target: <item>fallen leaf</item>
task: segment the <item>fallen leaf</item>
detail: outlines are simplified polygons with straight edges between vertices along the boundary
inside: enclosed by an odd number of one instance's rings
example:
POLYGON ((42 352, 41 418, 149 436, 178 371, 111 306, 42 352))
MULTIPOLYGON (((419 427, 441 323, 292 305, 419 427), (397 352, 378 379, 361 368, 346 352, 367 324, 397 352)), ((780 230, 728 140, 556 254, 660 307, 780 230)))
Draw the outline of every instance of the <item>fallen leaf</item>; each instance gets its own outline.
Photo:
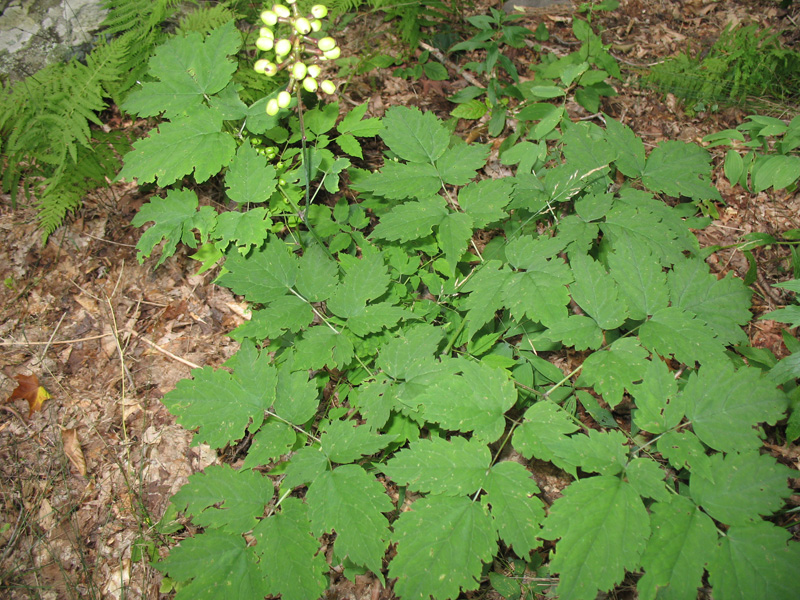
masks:
POLYGON ((45 388, 39 385, 38 379, 36 375, 23 375, 19 374, 14 377, 18 381, 18 385, 13 391, 6 401, 10 402, 17 399, 24 399, 28 401, 29 405, 29 418, 35 412, 41 410, 43 402, 51 397, 45 388))
POLYGON ((65 454, 81 476, 86 476, 86 464, 84 455, 78 438, 76 429, 72 428, 70 429, 62 429, 62 442, 65 454))

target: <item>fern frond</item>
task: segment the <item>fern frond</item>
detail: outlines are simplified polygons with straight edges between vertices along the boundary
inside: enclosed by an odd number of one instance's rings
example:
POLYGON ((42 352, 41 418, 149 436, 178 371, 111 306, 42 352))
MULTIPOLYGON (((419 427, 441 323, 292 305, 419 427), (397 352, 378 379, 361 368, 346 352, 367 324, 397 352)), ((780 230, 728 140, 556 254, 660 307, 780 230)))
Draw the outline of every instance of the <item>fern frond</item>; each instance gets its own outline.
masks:
POLYGON ((186 35, 191 32, 198 32, 204 34, 208 34, 214 29, 236 18, 236 14, 223 4, 218 4, 210 7, 204 7, 189 13, 182 18, 178 27, 177 32, 182 35, 186 35))

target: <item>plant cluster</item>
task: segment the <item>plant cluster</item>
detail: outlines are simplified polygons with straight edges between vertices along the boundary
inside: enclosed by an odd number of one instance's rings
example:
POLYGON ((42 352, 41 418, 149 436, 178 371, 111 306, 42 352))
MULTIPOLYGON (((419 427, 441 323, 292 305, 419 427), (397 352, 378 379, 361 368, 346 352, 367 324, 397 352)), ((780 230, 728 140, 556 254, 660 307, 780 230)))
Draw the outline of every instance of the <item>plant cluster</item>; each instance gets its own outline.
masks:
MULTIPOLYGON (((605 128, 565 118, 564 107, 538 101, 525 108, 539 115, 502 148, 501 159, 516 170, 511 178, 479 180, 490 149, 458 139, 437 117, 413 108, 391 107, 382 119, 365 119, 365 104, 339 118, 339 104, 318 105, 299 118, 285 109, 268 116, 266 97, 246 105, 231 78, 240 37, 231 22, 209 34, 169 40, 149 62, 154 80, 130 96, 125 109, 144 115, 163 112, 168 121, 127 155, 121 176, 171 186, 164 198, 155 197, 136 215, 135 226, 153 222, 138 244, 142 261, 165 239, 159 264, 182 242, 196 248, 208 267, 225 259, 217 282, 252 303, 252 318, 230 334, 242 347, 222 368, 199 368, 162 399, 181 425, 196 432, 193 443, 220 448, 246 441, 248 449, 242 465, 215 465, 196 475, 174 497, 161 531, 175 531, 174 516, 181 512, 203 531, 186 538, 157 565, 180 598, 318 598, 326 591, 329 568, 340 565, 348 579, 369 571, 404 599, 450 599, 487 581, 510 598, 531 592, 491 568, 499 560, 544 579, 558 575, 556 589, 536 589, 566 599, 591 600, 629 578, 642 598, 694 598, 705 576, 717 599, 793 597, 800 547, 783 527, 792 517, 781 512, 793 471, 761 452, 764 423, 775 424, 787 414, 789 380, 766 375, 730 348, 745 346, 751 294, 740 280, 712 275, 693 231, 709 221, 695 216, 697 202, 720 198, 709 182, 710 156, 697 145, 665 140, 649 152, 631 129, 607 116, 605 128), (179 183, 188 175, 202 181, 222 171, 230 199, 248 210, 217 213, 179 183), (533 460, 551 464, 570 482, 548 507, 529 468, 533 460), (386 146, 385 165, 375 172, 354 168, 346 156, 361 157, 359 138, 377 135, 386 146), (351 192, 320 203, 316 195, 338 191, 345 171, 351 192), (250 139, 266 139, 284 148, 261 156, 250 139), (310 146, 304 154, 295 144, 306 136, 310 146), (316 191, 301 207, 303 193, 314 184, 316 191), (569 357, 561 369, 548 359, 569 357)), ((574 90, 565 83, 530 92, 540 98, 561 97, 574 90)), ((574 64, 573 83, 590 68, 585 60, 574 64)))
POLYGON ((689 101, 687 109, 693 111, 714 110, 720 105, 758 106, 765 100, 781 103, 792 103, 798 100, 796 81, 800 75, 800 53, 782 45, 777 34, 761 29, 756 25, 730 26, 723 31, 719 38, 707 52, 689 48, 686 52, 653 67, 645 81, 663 91, 689 101))

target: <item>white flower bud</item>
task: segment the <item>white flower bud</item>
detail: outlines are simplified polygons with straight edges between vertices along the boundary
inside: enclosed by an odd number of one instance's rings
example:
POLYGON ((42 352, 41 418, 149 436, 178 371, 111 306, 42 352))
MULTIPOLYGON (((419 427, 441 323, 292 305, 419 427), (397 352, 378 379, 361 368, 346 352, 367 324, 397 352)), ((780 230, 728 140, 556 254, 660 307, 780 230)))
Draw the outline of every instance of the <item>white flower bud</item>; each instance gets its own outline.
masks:
POLYGON ((285 19, 290 17, 291 13, 290 9, 284 5, 278 4, 273 4, 272 10, 279 18, 283 18, 285 19))
POLYGON ((265 73, 268 66, 271 62, 265 59, 260 59, 255 62, 253 67, 255 72, 260 73, 265 73))
POLYGON ((288 107, 291 102, 291 96, 289 92, 284 90, 279 93, 277 97, 277 103, 280 108, 284 108, 288 107))
POLYGON ((294 22, 294 27, 298 34, 305 35, 311 32, 311 24, 308 19, 301 17, 294 22))
POLYGON ((274 40, 271 38, 263 37, 259 37, 256 41, 255 46, 260 50, 264 51, 268 51, 272 49, 274 45, 274 40))
POLYGON ((318 4, 311 7, 311 13, 316 19, 320 19, 324 18, 327 14, 328 10, 326 6, 321 4, 318 4))
POLYGON ((331 37, 323 37, 318 42, 318 47, 322 52, 326 52, 331 50, 336 47, 336 41, 331 37))
POLYGON ((306 65, 302 62, 298 61, 293 64, 291 73, 295 80, 302 80, 306 76, 307 70, 306 65))
POLYGON ((322 27, 322 23, 320 19, 314 19, 310 21, 311 31, 316 32, 320 31, 322 27))
POLYGON ((275 115, 279 112, 280 108, 277 99, 273 98, 268 101, 266 107, 266 113, 271 116, 275 115))
POLYGON ((274 33, 272 29, 268 27, 261 27, 259 31, 259 37, 274 39, 274 33))
POLYGON ((287 4, 291 5, 296 3, 296 0, 284 0, 288 3, 287 4))
POLYGON ((261 11, 260 17, 263 23, 268 26, 273 26, 277 23, 278 17, 273 11, 267 10, 261 11))
POLYGON ((302 83, 304 89, 309 92, 312 93, 316 92, 318 88, 318 84, 316 80, 312 77, 306 77, 302 83))
POLYGON ((327 52, 323 52, 323 56, 327 59, 334 60, 340 57, 341 53, 341 50, 338 46, 327 52))
POLYGON ((327 94, 331 95, 336 92, 336 87, 334 83, 330 80, 325 80, 320 83, 321 90, 327 94))
POLYGON ((309 77, 316 78, 320 75, 321 71, 321 67, 319 65, 313 64, 309 66, 308 65, 307 73, 309 77))

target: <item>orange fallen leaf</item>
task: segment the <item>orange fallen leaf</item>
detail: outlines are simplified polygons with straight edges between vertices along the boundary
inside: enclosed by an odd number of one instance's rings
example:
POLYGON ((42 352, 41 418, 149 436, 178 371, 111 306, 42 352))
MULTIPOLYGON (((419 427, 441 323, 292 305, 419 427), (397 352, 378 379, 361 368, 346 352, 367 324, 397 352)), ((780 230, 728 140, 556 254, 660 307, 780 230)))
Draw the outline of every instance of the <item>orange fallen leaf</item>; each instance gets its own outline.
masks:
POLYGON ((24 399, 28 401, 29 405, 29 418, 35 412, 41 410, 43 402, 51 397, 45 388, 39 385, 38 379, 36 375, 25 375, 19 374, 14 377, 18 382, 18 386, 13 390, 7 401, 8 402, 18 399, 24 399))

